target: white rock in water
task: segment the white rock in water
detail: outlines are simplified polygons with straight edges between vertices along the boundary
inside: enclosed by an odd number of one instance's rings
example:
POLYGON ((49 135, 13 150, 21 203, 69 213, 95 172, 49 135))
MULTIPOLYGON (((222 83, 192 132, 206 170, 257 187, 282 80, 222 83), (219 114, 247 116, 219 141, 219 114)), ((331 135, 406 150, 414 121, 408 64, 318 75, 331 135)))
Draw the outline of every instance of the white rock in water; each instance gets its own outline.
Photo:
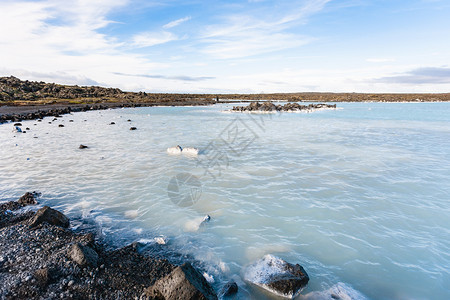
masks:
POLYGON ((195 232, 199 230, 199 228, 204 226, 206 223, 210 221, 211 217, 208 215, 204 216, 206 217, 198 217, 193 219, 186 222, 184 226, 185 231, 191 232, 195 232))
POLYGON ((167 238, 164 236, 158 236, 160 237, 155 237, 154 240, 157 244, 164 245, 167 243, 167 238))
POLYGON ((215 281, 212 275, 207 274, 209 273, 204 272, 203 275, 203 277, 209 282, 207 283, 213 284, 215 281))
POLYGON ((244 280, 256 285, 283 297, 290 298, 295 298, 307 284, 309 280, 309 277, 304 269, 298 264, 294 265, 272 255, 269 254, 247 267, 244 276, 244 280))
POLYGON ((197 156, 199 152, 199 150, 197 148, 187 147, 182 150, 182 153, 186 155, 197 156))
POLYGON ((368 298, 348 285, 344 283, 339 282, 331 287, 331 288, 325 291, 317 292, 311 292, 303 296, 302 299, 307 300, 327 300, 331 299, 348 300, 367 300, 368 298))
POLYGON ((181 154, 183 150, 181 146, 177 145, 178 146, 174 147, 167 148, 167 152, 168 154, 177 155, 181 154))
POLYGON ((152 239, 142 239, 138 240, 138 243, 145 244, 158 244, 163 245, 167 244, 168 240, 167 237, 163 236, 159 236, 152 239))

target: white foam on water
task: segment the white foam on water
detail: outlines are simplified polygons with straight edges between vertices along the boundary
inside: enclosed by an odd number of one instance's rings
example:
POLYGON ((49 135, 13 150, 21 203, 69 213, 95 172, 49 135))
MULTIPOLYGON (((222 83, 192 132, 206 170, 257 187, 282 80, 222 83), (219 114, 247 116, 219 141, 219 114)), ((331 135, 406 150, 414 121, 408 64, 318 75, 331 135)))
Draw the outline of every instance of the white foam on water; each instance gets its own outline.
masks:
POLYGON ((204 272, 203 275, 204 278, 211 284, 213 284, 215 281, 213 276, 208 274, 209 273, 204 272))
POLYGON ((368 298, 358 291, 352 288, 351 286, 341 282, 339 282, 327 290, 323 291, 319 291, 311 292, 305 295, 301 295, 298 299, 307 300, 368 300, 368 298))
POLYGON ((129 210, 125 212, 125 217, 132 219, 134 219, 138 217, 139 215, 139 210, 129 210))

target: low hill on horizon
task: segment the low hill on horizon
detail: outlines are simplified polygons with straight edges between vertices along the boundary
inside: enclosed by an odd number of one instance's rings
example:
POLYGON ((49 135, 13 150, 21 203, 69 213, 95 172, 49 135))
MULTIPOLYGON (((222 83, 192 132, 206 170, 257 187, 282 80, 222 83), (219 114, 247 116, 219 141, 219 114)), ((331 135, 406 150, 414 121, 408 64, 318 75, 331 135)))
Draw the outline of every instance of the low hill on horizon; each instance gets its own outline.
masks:
POLYGON ((415 102, 436 101, 450 101, 450 93, 410 93, 338 93, 316 92, 284 93, 252 94, 197 94, 157 93, 135 92, 125 92, 117 88, 110 88, 95 86, 61 85, 61 84, 22 80, 13 76, 8 77, 0 77, 0 105, 11 104, 16 105, 49 104, 65 102, 68 103, 94 103, 117 102, 133 103, 174 102, 190 102, 195 101, 209 103, 214 102, 217 98, 223 101, 230 100, 275 100, 298 101, 344 102, 380 101, 385 102, 398 102, 411 101, 415 102))

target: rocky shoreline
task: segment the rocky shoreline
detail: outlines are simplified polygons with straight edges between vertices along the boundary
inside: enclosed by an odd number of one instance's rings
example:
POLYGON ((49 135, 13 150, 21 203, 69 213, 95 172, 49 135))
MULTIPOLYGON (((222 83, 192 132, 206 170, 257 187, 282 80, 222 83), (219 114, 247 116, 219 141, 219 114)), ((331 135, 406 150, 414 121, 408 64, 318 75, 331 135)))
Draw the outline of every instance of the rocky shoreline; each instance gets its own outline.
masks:
MULTIPOLYGON (((70 227, 70 220, 62 213, 47 206, 37 209, 39 193, 28 192, 16 201, 0 202, 0 288, 0 299, 152 299, 156 300, 195 299, 229 299, 235 296, 239 288, 234 279, 227 282, 217 293, 208 281, 206 273, 194 267, 188 262, 183 261, 175 263, 163 257, 151 255, 153 246, 158 253, 159 244, 143 244, 136 242, 122 248, 114 249, 98 241, 94 233, 87 231, 74 232, 70 227)), ((272 255, 267 255, 255 262, 244 270, 244 279, 248 284, 257 286, 279 296, 292 299, 306 287, 309 277, 303 267, 297 264, 292 264, 272 255)))
POLYGON ((306 112, 321 109, 336 109, 336 104, 322 104, 324 103, 316 104, 303 105, 296 103, 288 103, 284 105, 277 105, 271 102, 265 102, 261 103, 257 102, 253 102, 247 106, 235 106, 230 110, 233 112, 297 112, 304 111, 306 112))
POLYGON ((139 253, 139 243, 134 243, 121 249, 107 250, 106 246, 96 241, 94 234, 89 232, 75 233, 69 227, 70 221, 63 213, 46 206, 36 211, 30 208, 37 204, 36 193, 27 193, 17 201, 0 203, 0 282, 0 299, 179 299, 217 299, 216 293, 199 271, 187 263, 177 266, 164 259, 158 259, 139 253))
POLYGON ((169 102, 135 103, 112 103, 90 104, 51 104, 47 105, 13 106, 0 106, 0 124, 8 122, 20 122, 24 120, 35 120, 50 116, 56 117, 62 115, 77 112, 82 112, 94 110, 102 110, 120 108, 148 107, 155 106, 168 106, 191 105, 191 106, 212 104, 214 102, 194 101, 188 101, 183 103, 175 102, 169 102))

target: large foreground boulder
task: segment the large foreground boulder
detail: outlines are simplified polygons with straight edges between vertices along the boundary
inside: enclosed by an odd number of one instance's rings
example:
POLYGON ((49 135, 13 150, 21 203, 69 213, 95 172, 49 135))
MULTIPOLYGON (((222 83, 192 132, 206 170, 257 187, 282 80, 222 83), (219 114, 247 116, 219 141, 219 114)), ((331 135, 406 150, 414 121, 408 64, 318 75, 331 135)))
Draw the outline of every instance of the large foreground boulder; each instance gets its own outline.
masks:
POLYGON ((37 226, 45 222, 51 225, 54 225, 66 228, 68 228, 70 224, 68 218, 63 214, 62 213, 47 206, 42 207, 44 208, 39 209, 30 221, 29 223, 29 227, 32 228, 37 226))
POLYGON ((97 267, 97 264, 99 257, 95 250, 94 250, 88 246, 83 246, 83 245, 79 243, 74 243, 70 249, 69 253, 69 257, 80 266, 88 266, 97 267))
POLYGON ((155 282, 155 284, 147 289, 146 290, 141 298, 146 299, 162 299, 167 300, 184 299, 188 300, 201 299, 217 299, 217 296, 215 292, 203 276, 194 268, 188 263, 186 263, 176 268, 168 275, 155 282))
POLYGON ((251 265, 247 268, 244 277, 247 282, 254 284, 272 292, 280 296, 286 297, 291 299, 298 295, 307 284, 309 280, 309 277, 303 267, 298 264, 294 265, 287 262, 279 258, 269 254, 264 256, 264 257, 251 265))

